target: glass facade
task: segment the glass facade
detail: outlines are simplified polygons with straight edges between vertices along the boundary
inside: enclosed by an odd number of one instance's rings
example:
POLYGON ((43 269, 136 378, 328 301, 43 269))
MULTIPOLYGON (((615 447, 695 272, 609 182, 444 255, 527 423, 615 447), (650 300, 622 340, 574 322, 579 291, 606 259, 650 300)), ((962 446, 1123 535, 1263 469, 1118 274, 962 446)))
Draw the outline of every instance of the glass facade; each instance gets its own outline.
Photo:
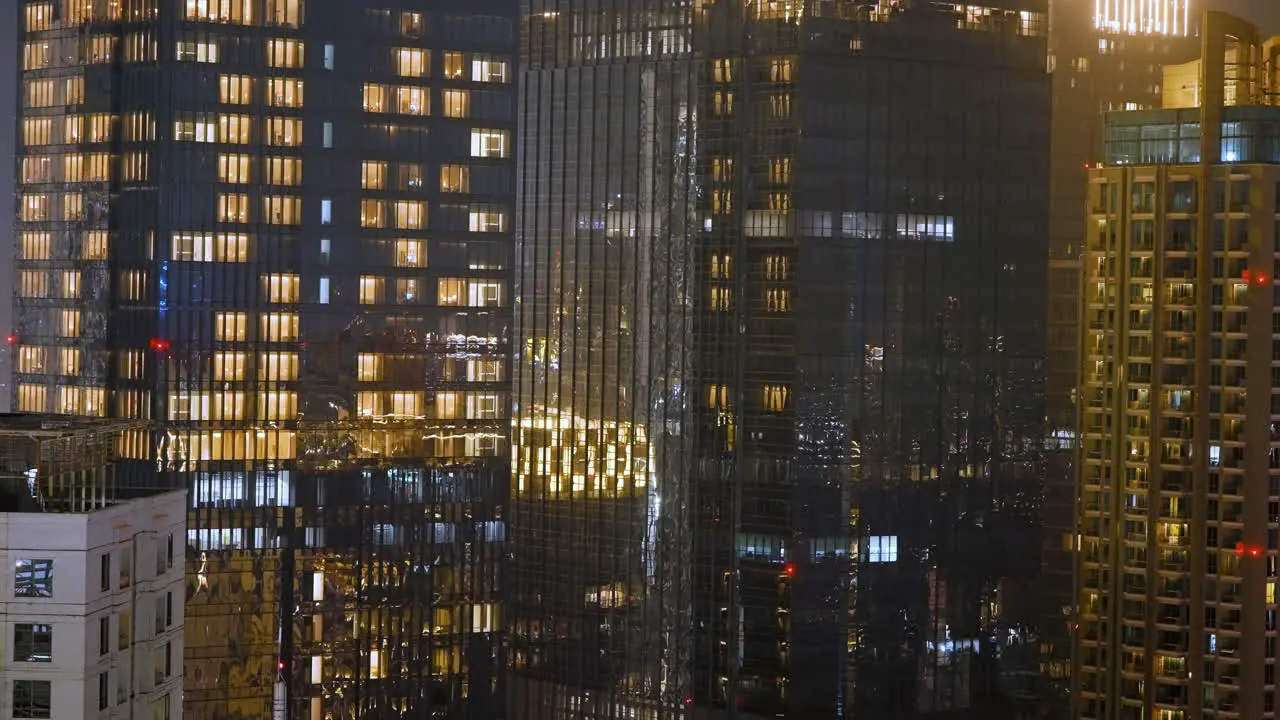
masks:
POLYGON ((1043 369, 1049 121, 1045 3, 1029 2, 1003 8, 925 3, 631 3, 603 5, 534 0, 524 5, 516 283, 515 405, 508 620, 512 652, 509 705, 519 718, 679 718, 690 705, 716 716, 1006 715, 1034 711, 1037 668, 1033 587, 1040 565, 1037 519, 1044 426, 1043 369))
POLYGON ((511 330, 511 251, 515 180, 515 7, 501 2, 388 3, 281 0, 23 0, 19 5, 22 104, 19 120, 15 408, 149 420, 153 430, 130 439, 125 455, 154 461, 162 482, 190 490, 184 714, 193 718, 491 717, 498 699, 499 565, 505 551, 511 330))

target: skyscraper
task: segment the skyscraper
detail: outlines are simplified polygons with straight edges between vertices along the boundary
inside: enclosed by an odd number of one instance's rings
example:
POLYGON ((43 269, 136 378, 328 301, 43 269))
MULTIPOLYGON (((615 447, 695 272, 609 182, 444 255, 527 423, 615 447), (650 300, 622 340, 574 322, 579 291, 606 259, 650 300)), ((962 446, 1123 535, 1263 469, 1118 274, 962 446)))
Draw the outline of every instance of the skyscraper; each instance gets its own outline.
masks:
POLYGON ((1031 708, 1036 663, 1030 585, 1039 571, 1036 517, 1043 424, 1044 273, 1046 268, 1049 90, 1044 64, 1048 16, 1042 1, 986 6, 903 2, 798 2, 570 5, 548 0, 525 7, 519 202, 511 571, 512 711, 519 717, 676 717, 686 710, 728 717, 843 717, 853 714, 999 716, 1031 708))
POLYGON ((1097 3, 1051 2, 1050 66, 1053 80, 1053 120, 1051 159, 1046 373, 1048 432, 1045 472, 1045 500, 1041 516, 1044 528, 1044 573, 1041 581, 1043 666, 1047 689, 1046 705, 1058 718, 1067 713, 1069 706, 1072 608, 1076 602, 1073 582, 1076 491, 1074 461, 1076 450, 1075 428, 1078 397, 1081 239, 1085 233, 1086 178, 1090 168, 1101 161, 1102 139, 1098 116, 1105 111, 1159 108, 1163 89, 1162 67, 1167 63, 1188 61, 1195 56, 1199 14, 1191 0, 1148 0, 1131 4, 1107 0, 1097 3))
POLYGON ((1079 475, 1076 718, 1272 717, 1275 711, 1276 577, 1277 524, 1280 520, 1280 448, 1276 435, 1275 270, 1280 266, 1277 226, 1280 174, 1280 108, 1274 107, 1280 40, 1259 41, 1255 28, 1222 13, 1207 13, 1201 28, 1201 60, 1166 72, 1164 110, 1109 113, 1104 122, 1104 165, 1089 172, 1084 260, 1079 475))
POLYGON ((321 2, 298 0, 23 0, 19 4, 22 110, 20 116, 16 405, 25 410, 150 419, 155 431, 130 441, 129 454, 154 460, 164 483, 189 489, 185 715, 192 718, 490 717, 497 691, 497 587, 507 482, 510 230, 514 203, 515 11, 508 2, 321 2))

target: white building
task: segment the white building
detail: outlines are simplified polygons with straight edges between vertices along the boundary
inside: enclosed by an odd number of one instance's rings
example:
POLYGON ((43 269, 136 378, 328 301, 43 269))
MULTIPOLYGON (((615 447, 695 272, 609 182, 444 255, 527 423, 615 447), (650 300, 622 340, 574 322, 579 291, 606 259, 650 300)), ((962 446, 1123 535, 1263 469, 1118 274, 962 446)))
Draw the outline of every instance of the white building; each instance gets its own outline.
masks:
POLYGON ((119 502, 89 513, 9 512, 0 515, 0 720, 12 718, 169 720, 181 717, 186 493, 178 491, 119 502))

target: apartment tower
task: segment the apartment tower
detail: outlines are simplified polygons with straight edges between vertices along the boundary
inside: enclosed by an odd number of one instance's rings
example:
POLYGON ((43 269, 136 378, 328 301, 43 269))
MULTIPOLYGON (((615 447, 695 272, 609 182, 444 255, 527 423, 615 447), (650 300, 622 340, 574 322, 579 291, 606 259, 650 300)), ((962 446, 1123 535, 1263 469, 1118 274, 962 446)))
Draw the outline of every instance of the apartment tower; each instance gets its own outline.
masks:
POLYGON ((15 404, 23 410, 148 420, 152 429, 129 442, 129 454, 154 462, 159 485, 188 490, 186 645, 185 717, 198 719, 491 717, 497 710, 497 578, 504 540, 509 393, 511 226, 514 209, 515 5, 501 0, 343 0, 19 0, 20 95, 15 328, 8 339, 16 355, 15 404))
POLYGON ((523 11, 515 383, 508 625, 512 649, 511 712, 520 718, 1007 717, 1033 710, 1036 669, 1034 582, 1040 562, 1035 528, 1044 413, 1042 372, 1049 129, 1045 2, 986 5, 825 0, 582 3, 534 0, 523 11))
POLYGON ((1210 12, 1201 25, 1201 60, 1166 70, 1164 109, 1106 114, 1102 166, 1090 170, 1083 268, 1078 477, 1078 603, 1075 621, 1075 717, 1162 720, 1275 717, 1276 561, 1280 523, 1280 446, 1275 429, 1280 407, 1280 340, 1276 340, 1276 272, 1280 267, 1280 107, 1274 106, 1280 42, 1259 42, 1256 29, 1226 14, 1210 12))

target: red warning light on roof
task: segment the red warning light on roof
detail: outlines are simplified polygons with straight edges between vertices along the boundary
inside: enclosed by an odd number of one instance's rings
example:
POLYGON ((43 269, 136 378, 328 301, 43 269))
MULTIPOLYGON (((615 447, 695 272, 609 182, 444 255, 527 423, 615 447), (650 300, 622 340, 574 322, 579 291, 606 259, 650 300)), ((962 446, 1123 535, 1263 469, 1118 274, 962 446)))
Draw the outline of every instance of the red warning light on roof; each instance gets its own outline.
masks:
POLYGON ((169 350, 172 344, 167 339, 161 338, 153 338, 150 342, 150 348, 157 352, 165 352, 169 350))

